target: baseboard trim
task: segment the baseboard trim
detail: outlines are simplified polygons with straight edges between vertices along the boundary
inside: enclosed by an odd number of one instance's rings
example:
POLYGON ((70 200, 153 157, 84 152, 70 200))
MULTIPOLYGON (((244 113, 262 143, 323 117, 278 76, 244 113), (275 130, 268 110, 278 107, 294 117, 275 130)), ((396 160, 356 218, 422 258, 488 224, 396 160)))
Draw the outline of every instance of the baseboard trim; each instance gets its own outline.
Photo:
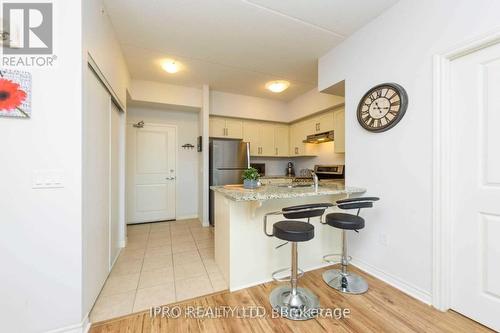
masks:
POLYGON ((53 330, 48 331, 45 333, 85 333, 89 332, 91 325, 88 315, 87 315, 81 323, 61 328, 53 330))
POLYGON ((183 216, 177 216, 176 219, 177 220, 194 219, 198 219, 200 217, 197 215, 187 215, 183 216))
POLYGON ((404 281, 399 278, 376 267, 363 261, 359 260, 353 258, 350 263, 354 266, 371 275, 398 289, 406 294, 427 304, 431 306, 432 301, 431 293, 404 281))
MULTIPOLYGON (((273 281, 273 280, 270 276, 268 279, 264 279, 257 282, 252 283, 243 285, 242 286, 238 286, 234 288, 230 288, 228 289, 232 292, 247 288, 250 288, 255 286, 273 281)), ((300 268, 305 272, 307 272, 331 266, 331 264, 327 262, 312 266, 308 266, 304 268, 300 268)))

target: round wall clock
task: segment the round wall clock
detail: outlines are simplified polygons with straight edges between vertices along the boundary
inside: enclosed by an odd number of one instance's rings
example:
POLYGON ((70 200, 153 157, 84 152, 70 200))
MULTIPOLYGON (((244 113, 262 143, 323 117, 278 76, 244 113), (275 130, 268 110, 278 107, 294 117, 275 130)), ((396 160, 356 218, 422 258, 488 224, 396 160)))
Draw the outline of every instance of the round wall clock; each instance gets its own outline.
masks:
POLYGON ((357 114, 358 121, 362 127, 371 132, 384 132, 395 126, 403 117, 406 111, 408 104, 408 97, 404 88, 396 83, 384 83, 371 88, 363 97, 358 105, 357 114))

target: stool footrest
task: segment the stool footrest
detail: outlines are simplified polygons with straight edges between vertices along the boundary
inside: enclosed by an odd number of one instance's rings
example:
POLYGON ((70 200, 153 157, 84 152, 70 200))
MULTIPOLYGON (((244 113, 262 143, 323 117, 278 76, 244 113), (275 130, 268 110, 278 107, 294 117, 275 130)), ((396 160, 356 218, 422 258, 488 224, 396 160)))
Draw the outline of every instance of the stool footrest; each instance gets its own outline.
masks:
MULTIPOLYGON (((342 263, 342 254, 327 254, 322 257, 324 261, 331 264, 335 264, 342 263)), ((351 255, 350 257, 349 255, 347 258, 347 263, 349 263, 352 259, 351 255)))
MULTIPOLYGON (((280 282, 291 281, 291 268, 289 267, 281 269, 280 269, 272 273, 272 279, 275 281, 280 282), (288 275, 284 277, 277 277, 280 273, 287 272, 285 271, 289 271, 289 275, 288 275)), ((303 276, 304 275, 304 271, 302 269, 298 268, 298 273, 297 278, 299 278, 303 276)))

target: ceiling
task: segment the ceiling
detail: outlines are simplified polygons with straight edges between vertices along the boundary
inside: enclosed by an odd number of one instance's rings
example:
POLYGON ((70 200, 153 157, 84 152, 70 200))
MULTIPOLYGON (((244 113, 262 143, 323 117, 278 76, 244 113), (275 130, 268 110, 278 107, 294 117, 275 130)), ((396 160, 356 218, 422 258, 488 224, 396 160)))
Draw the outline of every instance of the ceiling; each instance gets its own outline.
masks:
POLYGON ((369 21, 394 4, 396 0, 187 0, 104 0, 124 53, 132 78, 156 81, 187 86, 200 86, 207 82, 212 89, 240 94, 278 99, 288 101, 316 87, 317 83, 317 59, 369 21), (264 88, 266 81, 282 79, 292 82, 290 88, 281 94, 273 94, 264 88), (177 74, 169 74, 160 69, 160 62, 166 58, 173 58, 185 67, 177 74))

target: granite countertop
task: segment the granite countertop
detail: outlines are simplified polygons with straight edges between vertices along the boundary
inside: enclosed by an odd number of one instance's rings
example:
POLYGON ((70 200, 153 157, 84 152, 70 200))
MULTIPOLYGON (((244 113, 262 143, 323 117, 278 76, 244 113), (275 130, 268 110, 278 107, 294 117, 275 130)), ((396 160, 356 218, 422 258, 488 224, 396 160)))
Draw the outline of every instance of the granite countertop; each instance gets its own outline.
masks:
POLYGON ((236 201, 261 201, 273 199, 304 197, 345 194, 361 194, 367 191, 366 189, 355 187, 347 187, 342 184, 336 183, 325 183, 320 185, 316 191, 313 186, 303 187, 290 187, 286 185, 268 185, 262 186, 256 189, 244 189, 242 185, 218 186, 211 186, 210 189, 221 194, 230 199, 236 201))
POLYGON ((266 175, 259 178, 262 179, 288 179, 303 178, 307 178, 305 177, 290 176, 284 175, 266 175))

